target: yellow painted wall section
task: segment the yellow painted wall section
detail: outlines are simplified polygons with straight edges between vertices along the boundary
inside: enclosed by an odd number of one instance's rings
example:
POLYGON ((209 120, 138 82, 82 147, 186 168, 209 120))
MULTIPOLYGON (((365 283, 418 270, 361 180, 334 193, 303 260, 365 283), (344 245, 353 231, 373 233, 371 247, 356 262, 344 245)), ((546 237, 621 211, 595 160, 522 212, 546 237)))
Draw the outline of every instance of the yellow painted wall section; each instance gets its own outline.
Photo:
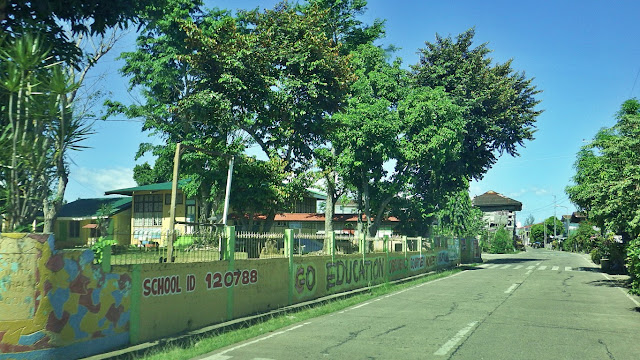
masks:
POLYGON ((131 242, 131 226, 132 210, 128 209, 113 215, 112 220, 114 223, 113 230, 114 238, 119 245, 129 245, 131 242))
POLYGON ((204 263, 178 264, 144 264, 140 266, 141 295, 139 318, 139 330, 131 336, 135 342, 141 342, 225 321, 229 319, 278 308, 287 305, 288 275, 288 259, 271 259, 266 261, 246 260, 236 260, 234 269, 230 269, 227 261, 204 263), (232 318, 228 312, 228 301, 233 301, 232 318))
MULTIPOLYGON (((234 282, 231 286, 233 287, 233 316, 234 318, 265 311, 273 310, 287 305, 289 280, 288 271, 288 259, 270 259, 262 261, 246 260, 235 260, 234 282), (240 276, 238 281, 235 282, 236 276, 240 276)), ((230 277, 225 272, 223 280, 223 286, 226 286, 230 277)))

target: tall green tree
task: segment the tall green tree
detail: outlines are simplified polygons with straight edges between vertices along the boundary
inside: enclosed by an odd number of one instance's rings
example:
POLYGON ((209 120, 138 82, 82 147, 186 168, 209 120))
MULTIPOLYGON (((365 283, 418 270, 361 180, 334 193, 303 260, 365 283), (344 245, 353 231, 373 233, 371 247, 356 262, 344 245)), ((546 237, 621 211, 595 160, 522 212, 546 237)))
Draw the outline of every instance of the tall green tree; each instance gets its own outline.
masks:
MULTIPOLYGON (((162 17, 150 20, 138 42, 138 51, 123 55, 127 62, 123 72, 131 77, 131 85, 143 87, 146 100, 144 104, 125 107, 120 104, 110 104, 113 112, 122 112, 131 117, 144 117, 144 129, 151 130, 164 137, 169 144, 181 142, 216 151, 241 155, 247 147, 256 145, 267 155, 269 166, 283 176, 278 193, 283 194, 300 187, 287 185, 304 176, 309 167, 313 148, 323 141, 323 134, 331 128, 324 115, 333 113, 340 105, 350 76, 347 57, 339 54, 339 45, 334 43, 321 31, 328 21, 327 12, 313 6, 301 10, 284 2, 272 10, 240 11, 236 14, 222 10, 205 11, 188 1, 175 0, 162 17)), ((198 163, 185 158, 184 175, 193 179, 204 178, 196 183, 203 198, 212 202, 221 191, 215 178, 222 167, 210 161, 198 163)), ((142 144, 138 156, 150 151, 159 158, 153 168, 149 165, 139 167, 137 177, 146 180, 155 179, 171 165, 170 147, 142 144)), ((266 210, 271 221, 277 212, 285 210, 274 205, 266 210)), ((248 188, 259 191, 259 184, 248 188)), ((288 193, 285 198, 299 195, 288 193)))
MULTIPOLYGON (((389 211, 389 204, 395 199, 402 197, 411 200, 410 204, 418 205, 410 211, 418 222, 431 218, 438 208, 443 206, 448 195, 465 189, 469 180, 481 178, 503 152, 517 156, 517 147, 532 139, 535 121, 540 112, 535 108, 540 102, 534 98, 539 92, 532 84, 532 79, 527 79, 523 73, 516 73, 511 67, 511 62, 496 65, 488 55, 490 51, 485 44, 473 47, 474 30, 470 30, 453 39, 437 36, 435 43, 426 43, 426 47, 420 50, 421 57, 419 63, 413 66, 410 80, 397 105, 398 126, 395 147, 396 151, 389 159, 389 164, 395 163, 392 170, 376 183, 375 179, 362 186, 371 189, 369 204, 373 206, 371 213, 382 215, 389 211)), ((369 234, 376 234, 378 224, 374 222, 369 228, 369 234)), ((383 216, 376 216, 378 222, 383 216)))
POLYGON ((480 178, 496 162, 499 155, 505 153, 514 156, 518 155, 517 147, 524 145, 525 141, 533 139, 536 117, 542 112, 535 107, 541 102, 534 97, 541 92, 533 85, 533 79, 525 76, 524 72, 516 72, 511 66, 512 60, 496 65, 489 56, 491 52, 486 43, 473 47, 474 29, 470 29, 455 38, 436 36, 436 41, 432 43, 427 42, 425 48, 420 49, 420 61, 412 67, 417 87, 441 88, 461 110, 465 130, 462 138, 460 159, 449 164, 451 171, 472 178, 480 178))
POLYGON ((640 148, 640 102, 634 98, 624 102, 616 116, 618 121, 613 127, 601 129, 590 143, 582 147, 578 154, 575 165, 576 173, 573 178, 574 184, 567 187, 566 191, 571 201, 587 213, 589 219, 593 220, 597 226, 604 230, 609 230, 624 236, 625 242, 640 236, 640 191, 637 186, 640 179, 640 161, 636 155, 640 148))
POLYGON ((535 222, 535 217, 531 214, 529 214, 525 220, 524 224, 526 225, 524 226, 529 226, 534 224, 535 222))

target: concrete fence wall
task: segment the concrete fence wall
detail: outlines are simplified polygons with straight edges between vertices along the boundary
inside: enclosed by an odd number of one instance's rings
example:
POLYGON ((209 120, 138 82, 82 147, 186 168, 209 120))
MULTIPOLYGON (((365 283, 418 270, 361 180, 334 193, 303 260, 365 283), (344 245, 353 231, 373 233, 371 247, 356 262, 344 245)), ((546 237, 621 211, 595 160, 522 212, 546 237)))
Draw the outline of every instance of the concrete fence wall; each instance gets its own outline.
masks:
POLYGON ((422 251, 407 251, 406 243, 402 252, 363 253, 346 255, 298 256, 293 253, 293 231, 285 230, 285 258, 269 259, 235 260, 233 252, 235 239, 233 227, 229 227, 227 248, 222 261, 194 263, 166 263, 110 266, 107 255, 103 264, 94 265, 94 256, 91 250, 55 251, 53 235, 33 234, 0 234, 0 359, 72 359, 191 330, 252 314, 280 308, 284 306, 456 265, 462 262, 480 261, 477 241, 466 239, 449 239, 435 244, 445 245, 422 251))

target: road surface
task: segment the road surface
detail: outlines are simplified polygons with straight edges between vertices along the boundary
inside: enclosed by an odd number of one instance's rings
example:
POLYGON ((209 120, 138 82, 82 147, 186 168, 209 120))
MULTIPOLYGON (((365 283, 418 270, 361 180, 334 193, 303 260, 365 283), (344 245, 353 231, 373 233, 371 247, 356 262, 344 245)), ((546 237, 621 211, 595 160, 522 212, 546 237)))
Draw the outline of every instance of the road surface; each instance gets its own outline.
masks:
POLYGON ((336 313, 316 318, 198 357, 205 360, 250 359, 260 360, 301 359, 582 359, 640 359, 640 305, 637 297, 628 296, 616 278, 604 274, 582 255, 541 249, 513 255, 488 255, 478 268, 377 298, 336 313))

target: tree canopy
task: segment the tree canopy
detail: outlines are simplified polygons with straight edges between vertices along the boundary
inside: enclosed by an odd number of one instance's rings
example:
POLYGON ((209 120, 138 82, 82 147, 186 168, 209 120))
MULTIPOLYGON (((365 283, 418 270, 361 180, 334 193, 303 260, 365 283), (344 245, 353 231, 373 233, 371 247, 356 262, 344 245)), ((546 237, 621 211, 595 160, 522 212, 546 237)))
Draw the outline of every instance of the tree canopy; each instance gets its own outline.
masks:
MULTIPOLYGON (((420 51, 422 59, 408 71, 402 68, 400 59, 391 60, 391 53, 374 44, 384 33, 383 21, 377 20, 371 25, 363 24, 358 18, 365 10, 366 0, 342 1, 320 0, 294 5, 284 2, 269 10, 240 10, 235 13, 217 9, 206 11, 186 0, 172 0, 162 16, 149 20, 138 40, 138 51, 122 55, 127 62, 122 73, 131 77, 131 87, 142 87, 146 102, 139 105, 110 104, 112 111, 146 119, 144 129, 160 134, 171 144, 181 142, 239 155, 251 146, 261 149, 271 164, 263 168, 281 169, 283 184, 308 175, 309 170, 318 170, 325 181, 332 204, 347 191, 357 200, 369 233, 375 234, 381 220, 390 215, 409 217, 416 222, 428 222, 448 201, 467 189, 469 180, 481 178, 502 153, 517 155, 517 147, 533 137, 538 91, 529 79, 511 69, 511 62, 494 64, 486 44, 473 46, 474 31, 470 30, 453 39, 439 37, 420 51)), ((194 155, 185 161, 185 175, 214 186, 202 192, 211 201, 222 164, 194 155)), ((154 147, 143 143, 138 155, 151 151, 159 157, 155 165, 139 165, 135 178, 145 181, 162 178, 170 167, 172 146, 154 147)), ((262 209, 273 214, 282 209, 262 209)))
POLYGON ((637 155, 640 150, 640 102, 634 98, 623 102, 620 110, 616 115, 617 123, 610 128, 603 128, 597 133, 592 141, 583 147, 578 154, 575 164, 576 173, 573 178, 574 184, 565 189, 571 201, 587 213, 589 219, 593 220, 598 227, 623 235, 626 240, 636 238, 640 233, 640 191, 637 185, 640 181, 640 161, 637 155))
POLYGON ((12 38, 16 38, 28 33, 40 33, 44 38, 44 42, 52 46, 52 55, 61 60, 74 62, 82 53, 81 49, 77 47, 74 39, 70 38, 67 33, 88 35, 103 34, 110 28, 125 28, 130 22, 138 22, 142 14, 149 11, 153 12, 161 10, 164 0, 41 0, 24 1, 17 0, 5 0, 0 3, 0 29, 3 34, 7 34, 12 38))

